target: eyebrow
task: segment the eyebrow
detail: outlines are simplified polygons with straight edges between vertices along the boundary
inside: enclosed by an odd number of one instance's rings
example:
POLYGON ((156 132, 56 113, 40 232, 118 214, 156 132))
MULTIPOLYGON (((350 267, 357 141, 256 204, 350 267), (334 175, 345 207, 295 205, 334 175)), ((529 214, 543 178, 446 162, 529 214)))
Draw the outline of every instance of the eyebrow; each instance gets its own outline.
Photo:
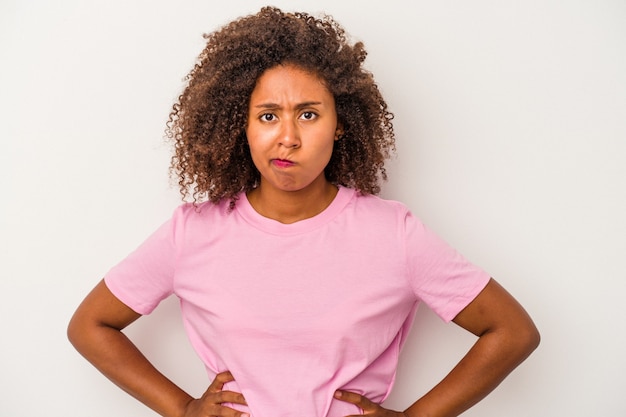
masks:
MULTIPOLYGON (((295 106, 295 108, 299 110, 305 108, 317 105, 322 105, 323 103, 319 101, 309 101, 301 103, 300 103, 295 106)), ((278 104, 274 103, 262 103, 255 106, 254 105, 255 108, 268 109, 276 109, 282 107, 278 104)))

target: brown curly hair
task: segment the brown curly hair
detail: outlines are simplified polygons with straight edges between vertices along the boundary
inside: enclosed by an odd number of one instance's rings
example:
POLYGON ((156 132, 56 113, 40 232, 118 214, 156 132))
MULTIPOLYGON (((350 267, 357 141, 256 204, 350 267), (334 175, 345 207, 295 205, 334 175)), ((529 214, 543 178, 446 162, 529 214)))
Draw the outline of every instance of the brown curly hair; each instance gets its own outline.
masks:
POLYGON ((214 203, 228 197, 234 202, 238 193, 251 190, 258 185, 261 176, 252 161, 245 133, 249 100, 257 80, 264 71, 280 64, 294 64, 320 77, 334 97, 338 119, 343 129, 343 135, 336 143, 330 160, 325 170, 326 179, 334 184, 354 188, 365 194, 377 194, 380 190, 380 181, 387 178, 383 163, 396 148, 392 121, 393 117, 376 84, 371 73, 361 67, 367 54, 362 43, 348 44, 344 29, 329 16, 316 18, 306 13, 285 13, 275 7, 264 7, 256 14, 239 18, 216 31, 204 36, 207 42, 194 67, 185 79, 188 84, 170 113, 166 131, 167 137, 174 142, 174 155, 171 162, 171 173, 176 175, 183 198, 191 196, 195 203, 206 198, 214 203))

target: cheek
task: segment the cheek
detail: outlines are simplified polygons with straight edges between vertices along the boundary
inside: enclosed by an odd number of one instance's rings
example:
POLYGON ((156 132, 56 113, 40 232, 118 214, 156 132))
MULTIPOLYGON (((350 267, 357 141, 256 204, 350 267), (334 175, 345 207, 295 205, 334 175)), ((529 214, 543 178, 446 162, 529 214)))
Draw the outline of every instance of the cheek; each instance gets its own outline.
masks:
POLYGON ((327 142, 317 148, 315 153, 315 157, 316 165, 323 168, 327 166, 331 159, 334 147, 334 139, 333 141, 327 142))
POLYGON ((246 128, 246 133, 247 143, 251 153, 254 154, 259 147, 260 139, 259 141, 259 136, 255 129, 248 128, 247 130, 246 128))
POLYGON ((265 147, 269 146, 273 138, 272 131, 267 129, 262 129, 256 128, 254 126, 246 128, 246 135, 248 144, 250 148, 261 149, 265 147))
POLYGON ((330 154, 332 154, 333 150, 336 145, 336 139, 334 135, 330 137, 326 143, 325 148, 326 152, 327 152, 330 154))
POLYGON ((259 171, 264 165, 263 161, 266 159, 268 151, 268 142, 258 131, 253 128, 247 128, 246 131, 248 149, 253 163, 259 171))

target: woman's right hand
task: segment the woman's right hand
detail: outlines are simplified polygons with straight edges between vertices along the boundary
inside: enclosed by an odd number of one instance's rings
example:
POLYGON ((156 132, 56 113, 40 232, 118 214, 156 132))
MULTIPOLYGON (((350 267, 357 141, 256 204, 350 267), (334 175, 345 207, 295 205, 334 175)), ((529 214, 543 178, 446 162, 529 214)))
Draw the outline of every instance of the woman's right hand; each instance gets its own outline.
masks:
POLYGON ((223 387, 225 383, 234 381, 234 378, 229 371, 225 371, 216 375, 216 376, 201 398, 190 401, 187 405, 185 409, 184 417, 249 417, 248 413, 243 412, 221 405, 224 403, 229 403, 247 405, 246 401, 241 393, 230 391, 223 391, 223 387))

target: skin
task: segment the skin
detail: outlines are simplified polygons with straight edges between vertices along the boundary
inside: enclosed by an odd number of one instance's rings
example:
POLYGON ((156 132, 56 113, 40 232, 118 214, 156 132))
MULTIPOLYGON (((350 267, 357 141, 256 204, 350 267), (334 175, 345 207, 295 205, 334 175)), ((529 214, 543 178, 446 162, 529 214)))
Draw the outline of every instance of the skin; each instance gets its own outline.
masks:
POLYGON ((431 390, 403 412, 388 410, 357 394, 339 390, 334 397, 355 404, 363 410, 365 415, 381 417, 452 417, 457 416, 485 397, 491 391, 538 346, 540 339, 539 333, 531 319, 521 305, 502 287, 493 278, 479 295, 454 318, 454 323, 476 335, 478 339, 470 350, 445 378, 431 390))
POLYGON ((258 213, 287 224, 314 216, 324 210, 336 196, 337 188, 325 179, 324 170, 331 157, 334 143, 342 132, 337 120, 334 98, 319 78, 292 65, 280 65, 266 71, 259 79, 251 96, 246 133, 253 162, 261 174, 260 185, 248 194, 248 199, 258 213))
MULTIPOLYGON (((338 123, 333 97, 317 77, 291 65, 273 67, 261 76, 251 96, 246 131, 253 161, 261 174, 260 185, 248 194, 249 201, 260 214, 284 223, 291 223, 314 216, 324 210, 336 195, 338 189, 326 180, 323 171, 331 156, 334 143, 341 136, 341 127, 338 123)), ((357 405, 365 415, 376 417, 456 417, 488 394, 520 363, 535 349, 539 342, 539 334, 531 319, 518 302, 495 281, 491 280, 480 294, 454 319, 454 323, 479 337, 474 345, 448 375, 429 392, 403 411, 389 410, 353 392, 337 391, 334 398, 357 405)), ((78 307, 68 326, 68 338, 79 352, 113 382, 161 415, 169 417, 249 417, 246 414, 221 404, 225 403, 246 404, 243 394, 223 390, 224 383, 235 380, 229 371, 218 374, 201 398, 193 398, 159 372, 121 331, 141 316, 114 296, 102 280, 78 307)))

